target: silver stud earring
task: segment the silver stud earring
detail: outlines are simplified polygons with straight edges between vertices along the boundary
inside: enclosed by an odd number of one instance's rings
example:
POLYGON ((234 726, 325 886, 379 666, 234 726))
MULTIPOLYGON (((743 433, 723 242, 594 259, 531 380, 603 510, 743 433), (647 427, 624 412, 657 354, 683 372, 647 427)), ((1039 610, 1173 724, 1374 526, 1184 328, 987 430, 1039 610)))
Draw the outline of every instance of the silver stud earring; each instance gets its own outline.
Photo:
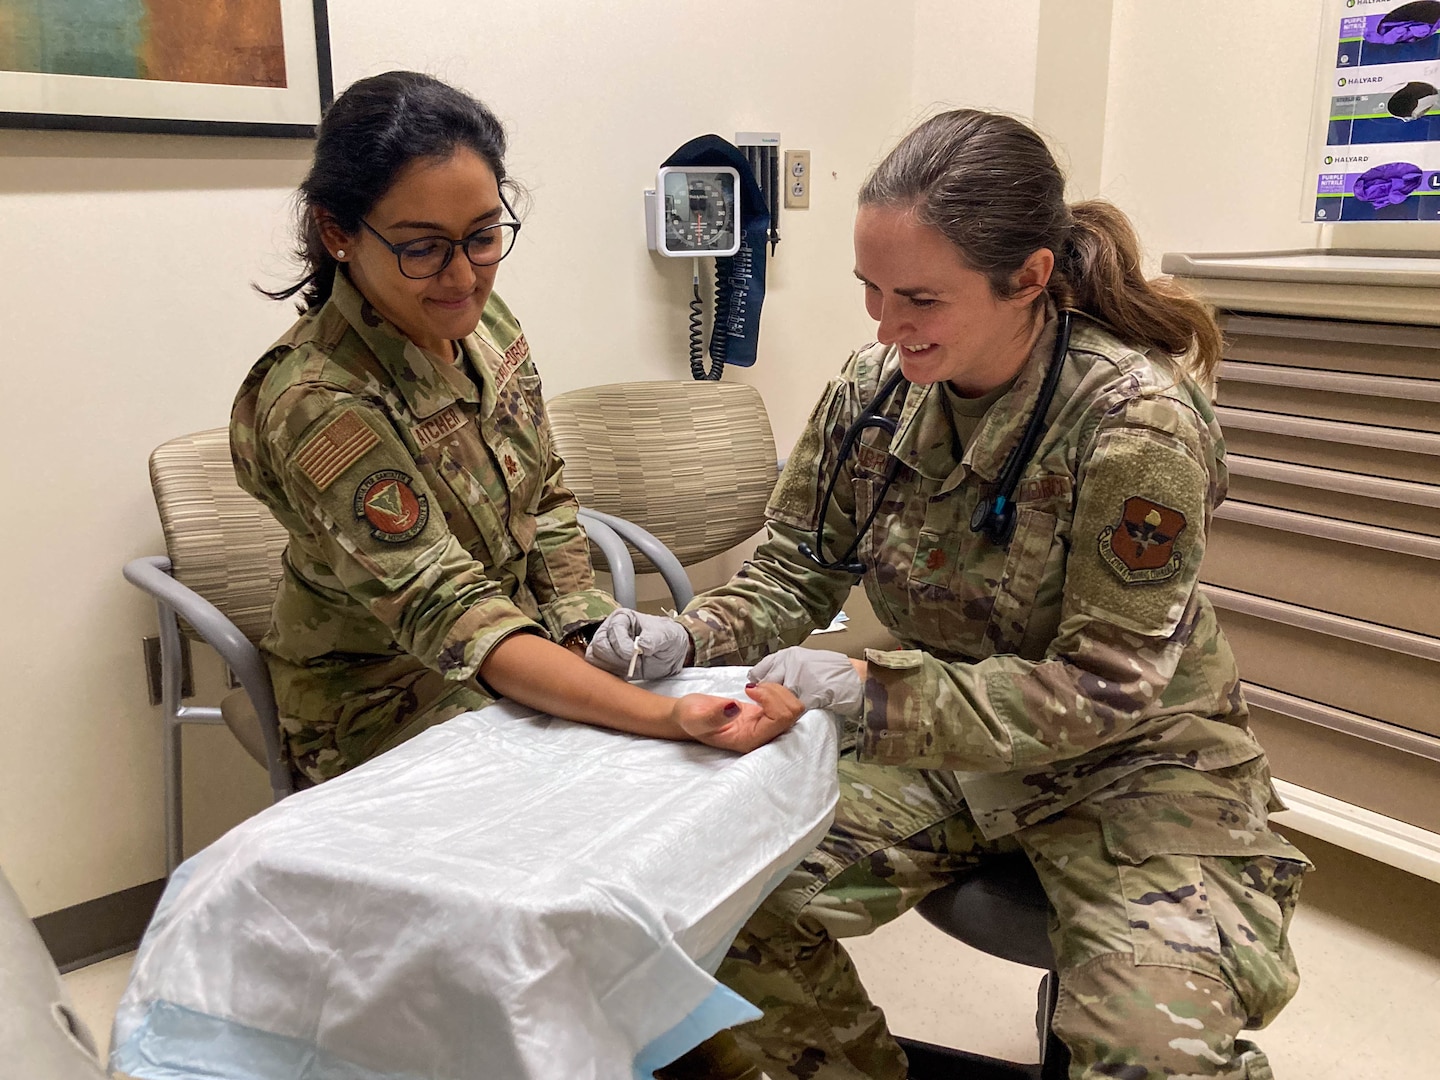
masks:
POLYGON ((337 260, 342 260, 345 258, 346 252, 342 249, 336 251, 335 256, 337 260))

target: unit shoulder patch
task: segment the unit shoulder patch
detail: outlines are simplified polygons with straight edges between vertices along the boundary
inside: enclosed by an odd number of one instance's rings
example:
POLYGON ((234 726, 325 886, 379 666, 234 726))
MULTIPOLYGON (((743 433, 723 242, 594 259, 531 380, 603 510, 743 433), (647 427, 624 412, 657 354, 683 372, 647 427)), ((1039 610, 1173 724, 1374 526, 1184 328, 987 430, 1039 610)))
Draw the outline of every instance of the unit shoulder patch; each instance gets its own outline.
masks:
POLYGON ((1139 496, 1131 496, 1124 501, 1119 522, 1104 528, 1098 536, 1099 554, 1110 570, 1126 584, 1140 584, 1164 581, 1175 576, 1181 568, 1182 556, 1175 549, 1175 541, 1187 526, 1185 514, 1139 496))
POLYGON ((356 519, 368 522, 375 539, 390 543, 403 543, 419 535, 429 520, 428 497, 416 493, 411 485, 412 477, 398 470, 387 469, 378 471, 365 478, 357 488, 353 500, 353 509, 356 519))
POLYGON ((295 457, 296 464, 304 475, 323 493, 339 476, 379 442, 379 437, 355 409, 347 409, 301 446, 295 457))

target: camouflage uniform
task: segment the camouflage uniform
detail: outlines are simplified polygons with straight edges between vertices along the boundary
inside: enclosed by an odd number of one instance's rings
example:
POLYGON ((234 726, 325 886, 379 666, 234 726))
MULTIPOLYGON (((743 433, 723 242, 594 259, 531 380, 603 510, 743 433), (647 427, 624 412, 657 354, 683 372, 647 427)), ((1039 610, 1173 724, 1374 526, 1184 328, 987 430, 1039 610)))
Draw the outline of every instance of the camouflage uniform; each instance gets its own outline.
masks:
MULTIPOLYGON (((897 474, 859 548, 868 600, 903 648, 866 653, 869 675, 856 748, 841 758, 842 801, 831 834, 747 923, 719 975, 767 1013, 735 1034, 773 1078, 904 1078, 905 1062, 836 939, 870 931, 988 855, 1024 850, 1036 868, 1059 918, 1051 933, 1062 979, 1055 1029, 1073 1051, 1072 1077, 1269 1076, 1264 1056, 1235 1035, 1268 1021, 1293 994, 1298 979, 1285 934, 1307 861, 1264 823, 1275 801, 1262 750, 1249 732, 1234 659, 1196 580, 1211 514, 1226 488, 1222 440, 1207 398, 1189 381, 1078 317, 1044 433, 1016 489, 1016 531, 1005 550, 969 529, 975 505, 989 494, 1033 407, 1055 343, 1053 313, 1027 364, 960 451, 946 388, 911 386, 885 409, 899 424, 893 441, 871 429, 846 461, 826 523, 825 552, 844 552, 873 506, 889 467, 897 474)), ((828 623, 854 582, 849 574, 821 570, 797 552, 817 526, 819 495, 836 462, 841 435, 899 362, 896 349, 872 345, 855 354, 822 396, 771 499, 769 538, 730 583, 697 597, 682 616, 702 663, 747 663, 828 623)))
POLYGON ((379 315, 341 274, 327 303, 303 317, 252 369, 235 401, 231 426, 232 452, 240 485, 267 505, 291 535, 269 632, 261 643, 273 678, 286 744, 296 766, 315 782, 331 777, 444 719, 494 700, 475 674, 493 646, 515 632, 536 632, 559 640, 604 618, 616 603, 594 587, 589 550, 554 450, 526 337, 502 301, 492 294, 476 332, 460 343, 463 365, 434 361, 379 315))

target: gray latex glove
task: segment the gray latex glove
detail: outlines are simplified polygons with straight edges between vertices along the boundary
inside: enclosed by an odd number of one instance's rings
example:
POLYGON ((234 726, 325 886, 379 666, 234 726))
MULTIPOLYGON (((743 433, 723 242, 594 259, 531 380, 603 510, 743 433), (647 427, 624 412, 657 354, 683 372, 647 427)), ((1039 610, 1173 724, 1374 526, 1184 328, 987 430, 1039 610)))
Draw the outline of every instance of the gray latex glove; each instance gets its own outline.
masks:
POLYGON ((850 658, 838 652, 811 649, 801 646, 791 646, 767 656, 750 669, 749 678, 752 682, 775 682, 789 688, 807 709, 825 709, 843 717, 855 717, 861 713, 863 702, 863 683, 850 658))
POLYGON ((610 614, 596 631, 586 650, 586 661, 621 677, 648 680, 666 677, 681 670, 692 646, 690 635, 679 623, 668 617, 650 615, 626 608, 619 608, 610 614))

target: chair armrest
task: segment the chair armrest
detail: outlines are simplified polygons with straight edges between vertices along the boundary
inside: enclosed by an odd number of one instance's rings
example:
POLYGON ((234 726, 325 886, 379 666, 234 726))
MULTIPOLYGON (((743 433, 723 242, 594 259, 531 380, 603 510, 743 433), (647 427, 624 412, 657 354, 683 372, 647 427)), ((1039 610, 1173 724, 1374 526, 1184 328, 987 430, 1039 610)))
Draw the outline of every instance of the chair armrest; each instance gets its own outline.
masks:
POLYGON ((625 543, 612 527, 591 511, 581 507, 578 512, 578 517, 589 538, 601 551, 612 579, 612 593, 622 607, 633 608, 636 601, 635 574, 633 560, 625 543))
POLYGON ((582 511, 589 517, 605 524, 648 559, 660 574, 668 587, 677 610, 682 609, 694 596, 693 586, 678 559, 658 538, 637 524, 617 516, 587 508, 582 511))
POLYGON ((276 725, 263 722, 264 718, 277 718, 278 711, 268 670, 259 651, 220 610, 203 597, 170 576, 171 561, 166 556, 148 556, 135 559, 124 565, 123 574, 128 581, 183 617, 208 645, 216 650, 240 682, 262 721, 261 726, 270 765, 271 784, 278 796, 293 791, 293 779, 284 763, 276 725))

